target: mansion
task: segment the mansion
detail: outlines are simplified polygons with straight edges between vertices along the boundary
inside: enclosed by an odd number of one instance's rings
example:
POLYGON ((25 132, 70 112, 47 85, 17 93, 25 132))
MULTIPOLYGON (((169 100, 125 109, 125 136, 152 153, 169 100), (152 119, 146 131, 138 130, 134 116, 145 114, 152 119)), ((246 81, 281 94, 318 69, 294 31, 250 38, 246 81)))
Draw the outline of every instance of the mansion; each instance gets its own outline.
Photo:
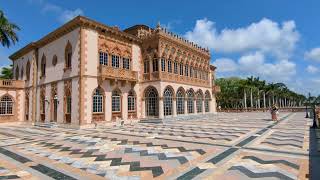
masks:
POLYGON ((203 48, 198 45, 170 32, 158 25, 154 28, 139 24, 121 31, 118 27, 110 27, 82 16, 78 16, 52 32, 35 42, 30 43, 10 56, 13 63, 13 73, 14 80, 0 80, 0 122, 42 123, 49 122, 55 122, 59 125, 69 127, 83 127, 98 122, 107 122, 151 119, 158 120, 179 116, 202 115, 216 112, 216 94, 220 88, 214 84, 215 74, 215 67, 210 64, 210 53, 208 49, 203 48))

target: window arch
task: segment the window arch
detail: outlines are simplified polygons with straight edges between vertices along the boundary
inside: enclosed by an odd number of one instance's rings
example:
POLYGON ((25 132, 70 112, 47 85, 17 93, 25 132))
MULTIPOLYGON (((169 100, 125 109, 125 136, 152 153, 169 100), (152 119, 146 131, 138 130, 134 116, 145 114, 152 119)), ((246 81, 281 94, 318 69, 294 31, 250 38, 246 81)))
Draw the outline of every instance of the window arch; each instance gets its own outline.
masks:
POLYGON ((172 107, 173 97, 173 91, 169 88, 167 87, 164 91, 163 98, 164 114, 164 116, 167 116, 172 115, 172 111, 174 111, 172 109, 173 105, 172 107))
POLYGON ((205 102, 204 100, 205 106, 205 112, 210 112, 210 103, 209 103, 211 99, 210 94, 207 90, 206 92, 205 95, 205 102))
POLYGON ((30 103, 29 98, 29 93, 30 95, 28 88, 25 93, 25 121, 28 121, 29 119, 29 108, 30 110, 29 105, 29 101, 30 103))
POLYGON ((13 102, 12 98, 8 95, 6 95, 2 97, 0 101, 0 114, 3 115, 12 115, 13 113, 13 102))
POLYGON ((131 112, 136 111, 136 95, 134 91, 135 90, 131 90, 130 92, 129 90, 128 97, 128 109, 129 113, 131 110, 131 112))
POLYGON ((31 68, 30 61, 28 61, 26 67, 26 79, 29 80, 30 80, 30 70, 31 68))
POLYGON ((17 65, 15 72, 15 79, 18 80, 19 78, 19 66, 17 65))
POLYGON ((181 89, 180 88, 177 92, 176 97, 176 102, 177 114, 184 114, 185 108, 184 109, 185 99, 185 95, 183 90, 181 89))
POLYGON ((41 77, 44 77, 46 74, 46 58, 44 54, 43 55, 41 59, 41 77))
POLYGON ((65 119, 67 123, 71 123, 71 119, 72 107, 72 97, 71 88, 67 88, 69 89, 65 89, 65 119))
POLYGON ((104 98, 102 89, 99 87, 95 89, 93 94, 92 101, 93 103, 92 108, 93 106, 92 112, 95 113, 103 113, 104 111, 104 98))
POLYGON ((112 112, 121 112, 121 94, 120 90, 117 89, 113 91, 112 94, 112 112))
POLYGON ((203 110, 202 106, 203 104, 203 97, 202 92, 198 92, 197 95, 196 103, 197 107, 197 113, 201 113, 203 110))
POLYGON ((55 66, 56 66, 58 59, 57 60, 57 55, 54 55, 52 59, 52 65, 55 66))
POLYGON ((157 90, 153 87, 150 87, 146 90, 145 95, 146 116, 153 117, 158 116, 158 109, 159 101, 158 94, 157 90))
POLYGON ((41 87, 40 94, 40 119, 43 123, 45 120, 45 104, 46 100, 45 93, 45 88, 43 87, 41 87))
POLYGON ((194 94, 192 90, 189 90, 187 93, 187 107, 188 113, 194 113, 194 94))
POLYGON ((67 69, 71 68, 72 58, 72 46, 70 42, 68 41, 66 46, 65 49, 65 68, 67 69))

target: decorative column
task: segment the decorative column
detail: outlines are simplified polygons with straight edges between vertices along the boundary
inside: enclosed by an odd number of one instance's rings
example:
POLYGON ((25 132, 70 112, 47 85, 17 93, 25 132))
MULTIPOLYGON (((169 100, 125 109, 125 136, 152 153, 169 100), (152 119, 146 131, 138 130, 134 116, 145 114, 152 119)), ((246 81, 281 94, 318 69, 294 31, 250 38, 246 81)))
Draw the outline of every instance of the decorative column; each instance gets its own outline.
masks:
POLYGON ((163 97, 160 97, 159 100, 159 113, 158 111, 159 115, 159 118, 162 119, 164 118, 164 112, 163 101, 163 97))
POLYGON ((126 92, 127 93, 123 93, 121 102, 122 102, 121 106, 122 112, 122 119, 124 120, 128 120, 128 100, 127 102, 128 93, 126 92))
POLYGON ((205 114, 205 107, 203 99, 202 102, 202 114, 205 114))
POLYGON ((146 116, 145 111, 146 113, 145 104, 145 98, 143 98, 145 97, 141 98, 141 111, 140 109, 141 113, 141 118, 146 118, 146 116))
POLYGON ((177 115, 176 101, 176 99, 174 96, 173 101, 173 107, 172 105, 173 111, 173 117, 176 117, 177 115))
POLYGON ((194 114, 197 114, 197 106, 196 99, 194 99, 194 114))
POLYGON ((188 108, 187 103, 187 99, 185 97, 184 102, 184 113, 185 115, 188 114, 188 108))

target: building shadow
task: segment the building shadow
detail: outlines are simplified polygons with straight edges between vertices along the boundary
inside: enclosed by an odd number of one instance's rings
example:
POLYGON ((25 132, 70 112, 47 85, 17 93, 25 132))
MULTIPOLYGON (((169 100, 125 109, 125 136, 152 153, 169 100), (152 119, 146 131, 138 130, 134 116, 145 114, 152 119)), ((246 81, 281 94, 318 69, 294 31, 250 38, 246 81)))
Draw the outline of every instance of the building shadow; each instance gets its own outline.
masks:
POLYGON ((318 152, 316 131, 314 128, 310 128, 309 145, 309 179, 314 180, 320 180, 320 152, 318 152))

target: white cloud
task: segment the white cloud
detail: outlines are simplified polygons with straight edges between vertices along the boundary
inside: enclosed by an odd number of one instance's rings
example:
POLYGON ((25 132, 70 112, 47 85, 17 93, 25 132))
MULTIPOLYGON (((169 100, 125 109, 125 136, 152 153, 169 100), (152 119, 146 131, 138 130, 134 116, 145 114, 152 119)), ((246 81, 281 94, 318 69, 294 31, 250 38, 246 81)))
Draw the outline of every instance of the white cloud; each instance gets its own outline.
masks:
POLYGON ((320 62, 320 47, 316 47, 318 48, 311 49, 311 50, 306 52, 304 56, 305 59, 312 60, 318 62, 320 62))
POLYGON ((52 14, 56 16, 58 21, 62 23, 64 23, 70 20, 79 15, 83 15, 84 13, 82 9, 78 8, 74 9, 75 10, 66 9, 62 7, 55 4, 53 4, 43 0, 29 0, 29 3, 36 4, 38 4, 41 8, 41 12, 44 14, 48 14, 48 13, 52 14))
POLYGON ((59 17, 59 20, 63 23, 64 23, 70 20, 79 15, 83 15, 84 14, 82 10, 78 8, 74 10, 64 10, 59 17))
POLYGON ((254 53, 249 53, 240 57, 237 62, 227 58, 223 58, 217 59, 214 63, 217 67, 217 72, 220 73, 233 72, 237 71, 237 75, 248 76, 258 76, 269 81, 287 81, 291 79, 296 73, 296 64, 293 62, 285 59, 274 62, 276 63, 271 63, 265 62, 265 56, 260 52, 256 52, 254 53))
POLYGON ((237 66, 236 61, 235 63, 232 59, 226 58, 218 58, 220 59, 216 59, 216 62, 215 60, 214 64, 217 68, 217 71, 220 72, 233 72, 237 70, 237 66))
POLYGON ((320 70, 316 67, 311 65, 308 65, 306 69, 307 72, 313 74, 318 72, 320 70))
POLYGON ((252 50, 256 51, 257 50, 266 53, 270 53, 280 58, 288 58, 291 54, 295 47, 296 43, 299 39, 299 34, 296 28, 294 21, 284 21, 281 25, 271 20, 265 18, 260 21, 256 23, 253 23, 248 26, 235 29, 224 29, 219 33, 215 26, 215 23, 205 18, 196 21, 196 25, 192 31, 188 31, 185 35, 186 38, 190 40, 198 43, 203 46, 208 47, 212 49, 217 52, 228 53, 252 51, 252 50))

